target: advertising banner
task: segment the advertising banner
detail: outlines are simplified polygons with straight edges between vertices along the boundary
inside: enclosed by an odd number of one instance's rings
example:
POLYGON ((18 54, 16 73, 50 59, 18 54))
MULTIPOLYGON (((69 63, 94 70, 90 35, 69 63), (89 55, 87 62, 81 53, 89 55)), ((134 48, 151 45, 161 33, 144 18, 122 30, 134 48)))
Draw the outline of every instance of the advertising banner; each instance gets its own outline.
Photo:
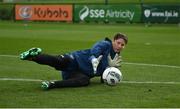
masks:
POLYGON ((142 21, 145 22, 150 23, 148 22, 153 23, 179 23, 180 21, 180 5, 143 5, 142 8, 142 21))
POLYGON ((76 22, 83 21, 100 21, 115 22, 140 22, 141 18, 141 9, 140 5, 129 5, 124 4, 120 5, 75 5, 74 8, 74 21, 78 21, 76 22))
POLYGON ((15 8, 15 19, 18 20, 41 20, 45 21, 43 20, 52 21, 72 21, 72 5, 16 5, 15 8))

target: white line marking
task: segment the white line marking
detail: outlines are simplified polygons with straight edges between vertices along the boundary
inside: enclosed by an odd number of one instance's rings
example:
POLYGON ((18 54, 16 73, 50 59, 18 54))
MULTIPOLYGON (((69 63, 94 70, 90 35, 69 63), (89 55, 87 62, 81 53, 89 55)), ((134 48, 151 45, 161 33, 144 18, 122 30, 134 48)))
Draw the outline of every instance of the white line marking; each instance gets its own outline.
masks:
POLYGON ((8 57, 17 58, 19 56, 13 55, 0 55, 0 57, 8 57))
POLYGON ((0 78, 0 81, 21 81, 34 82, 40 82, 44 80, 36 79, 27 79, 23 78, 25 79, 21 78, 0 78))
POLYGON ((152 64, 138 63, 124 62, 124 64, 132 65, 145 66, 159 67, 164 67, 171 68, 175 68, 180 69, 180 66, 178 66, 166 65, 152 64))
MULTIPOLYGON (((173 82, 175 81, 167 82, 161 82, 147 81, 122 81, 121 83, 135 84, 175 84, 173 85, 178 84, 180 84, 180 82, 173 82)), ((19 81, 32 82, 41 82, 44 80, 38 79, 29 79, 23 78, 25 79, 21 78, 0 78, 0 81, 19 81)), ((56 81, 54 80, 49 80, 52 81, 56 81)))
POLYGON ((175 81, 167 82, 161 82, 147 81, 142 81, 144 82, 140 81, 122 81, 122 83, 126 83, 135 84, 180 84, 180 82, 173 82, 175 81))
MULTIPOLYGON (((126 62, 123 62, 123 64, 131 65, 144 66, 158 67, 160 67, 173 68, 180 69, 180 66, 164 65, 154 64, 138 63, 126 62)), ((7 57, 18 58, 18 56, 14 55, 0 55, 0 57, 7 57)))

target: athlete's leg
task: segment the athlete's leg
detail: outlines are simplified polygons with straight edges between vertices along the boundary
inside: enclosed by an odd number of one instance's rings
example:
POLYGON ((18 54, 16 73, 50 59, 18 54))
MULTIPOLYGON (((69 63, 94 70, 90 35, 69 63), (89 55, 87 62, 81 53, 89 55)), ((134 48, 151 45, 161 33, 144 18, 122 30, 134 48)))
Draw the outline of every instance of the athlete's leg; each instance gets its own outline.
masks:
POLYGON ((48 65, 52 67, 53 67, 58 70, 62 70, 68 66, 68 65, 72 60, 68 55, 64 55, 54 56, 46 54, 41 54, 37 55, 37 56, 32 58, 32 61, 34 61, 38 63, 39 64, 48 65))
POLYGON ((42 88, 45 89, 59 88, 68 87, 79 87, 86 86, 90 84, 90 77, 89 77, 86 75, 80 72, 74 72, 69 79, 65 80, 57 81, 50 82, 48 81, 42 82, 42 88))
POLYGON ((52 66, 50 67, 53 67, 58 70, 62 70, 66 68, 67 66, 71 61, 72 60, 69 55, 64 55, 54 56, 40 53, 43 51, 39 48, 32 48, 20 54, 20 58, 21 60, 25 60, 34 61, 40 64, 52 66))

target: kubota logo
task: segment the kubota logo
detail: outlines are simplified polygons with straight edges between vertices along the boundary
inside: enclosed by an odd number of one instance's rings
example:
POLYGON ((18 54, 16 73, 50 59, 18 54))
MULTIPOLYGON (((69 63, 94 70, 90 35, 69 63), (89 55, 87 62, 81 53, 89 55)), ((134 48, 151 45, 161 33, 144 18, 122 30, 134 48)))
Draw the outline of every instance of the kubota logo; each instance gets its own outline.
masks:
POLYGON ((31 18, 33 11, 32 13, 32 8, 29 6, 23 6, 25 7, 21 7, 19 10, 19 14, 22 18, 26 19, 27 18, 31 18))

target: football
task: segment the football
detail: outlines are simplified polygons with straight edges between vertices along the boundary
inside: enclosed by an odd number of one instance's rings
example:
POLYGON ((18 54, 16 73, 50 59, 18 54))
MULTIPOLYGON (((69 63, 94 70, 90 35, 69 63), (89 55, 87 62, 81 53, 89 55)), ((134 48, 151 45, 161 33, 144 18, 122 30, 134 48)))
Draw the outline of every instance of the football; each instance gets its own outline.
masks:
POLYGON ((106 69, 105 70, 103 73, 102 78, 105 84, 106 82, 107 85, 114 86, 121 82, 122 80, 122 75, 121 71, 117 68, 113 67, 109 67, 106 69))

